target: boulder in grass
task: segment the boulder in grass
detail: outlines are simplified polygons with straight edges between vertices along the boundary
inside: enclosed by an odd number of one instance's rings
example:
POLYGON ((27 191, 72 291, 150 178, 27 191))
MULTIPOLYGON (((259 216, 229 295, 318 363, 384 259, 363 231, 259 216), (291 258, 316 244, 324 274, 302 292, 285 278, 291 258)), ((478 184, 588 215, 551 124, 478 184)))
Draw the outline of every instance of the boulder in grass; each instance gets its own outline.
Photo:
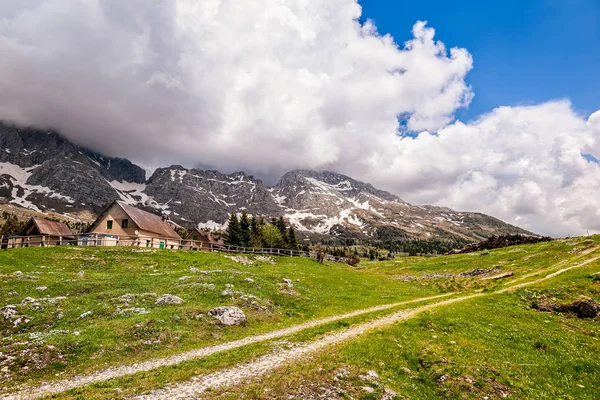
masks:
POLYGON ((218 320, 224 325, 241 325, 247 321, 246 317, 242 310, 237 307, 229 306, 224 306, 220 307, 214 308, 207 313, 211 316, 218 320))
POLYGON ((180 297, 169 294, 165 294, 157 299, 154 304, 161 305, 175 305, 182 304, 184 300, 180 298, 180 297))

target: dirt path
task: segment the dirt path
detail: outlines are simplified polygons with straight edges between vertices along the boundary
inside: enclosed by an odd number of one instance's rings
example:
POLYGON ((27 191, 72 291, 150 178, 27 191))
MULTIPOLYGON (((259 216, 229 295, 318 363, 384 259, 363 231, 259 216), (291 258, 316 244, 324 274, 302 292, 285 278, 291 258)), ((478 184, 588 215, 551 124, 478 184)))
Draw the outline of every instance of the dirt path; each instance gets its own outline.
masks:
POLYGON ((207 375, 202 376, 201 380, 184 382, 168 388, 155 390, 149 394, 135 397, 135 399, 142 400, 167 399, 195 399, 208 389, 215 389, 232 386, 239 384, 251 378, 256 378, 270 371, 283 365, 298 361, 311 355, 328 346, 352 339, 376 328, 383 328, 402 320, 410 318, 420 312, 436 307, 485 295, 481 293, 455 298, 409 310, 402 311, 331 334, 317 340, 294 347, 288 350, 278 351, 261 357, 253 361, 207 375))
POLYGON ((55 394, 94 383, 100 382, 162 367, 175 365, 183 362, 206 357, 218 353, 260 342, 279 338, 297 333, 301 331, 344 319, 393 308, 403 305, 451 296, 456 293, 449 293, 390 304, 376 306, 347 313, 310 321, 289 327, 259 335, 250 336, 242 339, 198 349, 167 357, 155 359, 133 364, 113 367, 90 374, 77 376, 32 387, 26 387, 16 392, 10 394, 0 395, 0 400, 22 400, 42 397, 48 395, 55 394))
POLYGON ((435 308, 478 297, 502 293, 538 283, 552 278, 570 270, 581 267, 600 259, 600 255, 579 263, 556 271, 538 279, 501 289, 491 293, 480 293, 454 298, 404 311, 397 312, 326 336, 320 339, 307 343, 299 345, 291 349, 279 351, 261 357, 253 361, 197 378, 198 380, 187 381, 173 386, 153 391, 149 394, 135 397, 138 400, 173 399, 195 399, 208 389, 216 389, 233 386, 253 378, 257 378, 274 369, 300 360, 314 354, 324 347, 350 340, 374 329, 386 327, 395 323, 412 317, 421 312, 435 308))

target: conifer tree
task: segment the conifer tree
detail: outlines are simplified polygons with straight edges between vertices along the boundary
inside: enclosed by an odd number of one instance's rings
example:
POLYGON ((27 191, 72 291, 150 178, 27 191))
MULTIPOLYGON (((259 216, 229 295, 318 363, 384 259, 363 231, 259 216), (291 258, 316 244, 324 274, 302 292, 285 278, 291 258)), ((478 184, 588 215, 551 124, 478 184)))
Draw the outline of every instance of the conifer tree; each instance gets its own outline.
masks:
POLYGON ((230 217, 228 221, 228 225, 225 234, 225 244, 229 245, 240 246, 240 226, 238 218, 236 213, 232 212, 230 217))
POLYGON ((287 240, 289 248, 293 250, 296 250, 298 246, 297 240, 295 235, 295 231, 293 227, 294 226, 290 226, 287 233, 288 240, 287 240))
POLYGON ((247 248, 250 244, 251 233, 250 230, 250 223, 247 212, 245 209, 242 212, 240 220, 240 245, 247 248))
POLYGON ((285 221, 281 215, 278 220, 274 223, 275 226, 279 231, 283 240, 283 243, 285 246, 289 245, 288 240, 288 234, 286 225, 285 221))
POLYGON ((262 238, 262 226, 260 221, 254 216, 252 216, 250 224, 250 245, 253 247, 263 247, 262 238))

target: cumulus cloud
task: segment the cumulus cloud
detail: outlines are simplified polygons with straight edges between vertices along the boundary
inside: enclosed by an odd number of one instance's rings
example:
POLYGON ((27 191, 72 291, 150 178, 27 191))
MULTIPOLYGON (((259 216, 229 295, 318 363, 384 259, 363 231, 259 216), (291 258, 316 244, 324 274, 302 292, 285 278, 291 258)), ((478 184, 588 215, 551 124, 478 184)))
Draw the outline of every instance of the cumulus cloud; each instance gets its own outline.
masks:
POLYGON ((474 95, 464 79, 474 64, 466 49, 447 49, 425 22, 416 22, 409 40, 401 44, 389 35, 380 34, 373 22, 360 23, 361 9, 356 0, 283 0, 275 2, 242 2, 230 0, 177 0, 161 2, 106 0, 28 0, 0 3, 0 92, 0 119, 20 124, 54 128, 78 143, 112 156, 127 157, 147 167, 175 164, 208 166, 227 171, 242 169, 270 180, 291 168, 332 169, 378 185, 416 203, 432 203, 488 213, 537 232, 564 235, 600 230, 599 203, 593 182, 598 182, 598 164, 585 160, 580 154, 600 154, 600 112, 587 118, 576 114, 566 100, 527 107, 500 107, 470 124, 454 121, 455 110, 468 105, 474 95), (405 131, 421 132, 416 138, 402 135, 405 131))
POLYGON ((388 149, 388 167, 366 176, 383 186, 405 191, 413 202, 444 205, 463 210, 475 210, 487 213, 536 232, 559 236, 600 232, 600 205, 599 194, 600 164, 584 159, 583 154, 600 154, 600 128, 597 124, 600 112, 590 116, 588 120, 574 112, 569 101, 554 101, 539 105, 519 107, 500 107, 470 124, 456 122, 439 130, 435 135, 425 132, 414 138, 398 138, 388 149))

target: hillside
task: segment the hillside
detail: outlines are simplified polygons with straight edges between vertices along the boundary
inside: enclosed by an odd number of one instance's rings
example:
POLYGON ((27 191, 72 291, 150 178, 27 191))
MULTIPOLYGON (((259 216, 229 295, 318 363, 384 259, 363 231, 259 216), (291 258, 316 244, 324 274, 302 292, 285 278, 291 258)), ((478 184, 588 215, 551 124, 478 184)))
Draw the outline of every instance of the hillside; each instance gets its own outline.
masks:
POLYGON ((306 234, 379 240, 416 238, 423 239, 458 238, 462 240, 477 241, 493 234, 528 233, 493 217, 477 213, 461 212, 441 207, 411 205, 395 195, 375 188, 371 185, 334 172, 299 170, 286 173, 276 186, 271 187, 243 172, 225 174, 210 170, 188 169, 178 166, 157 169, 147 180, 145 171, 128 160, 103 156, 69 142, 58 133, 19 128, 0 124, 0 201, 40 212, 64 215, 66 219, 80 219, 88 222, 110 202, 119 199, 154 212, 168 214, 173 221, 188 227, 197 225, 209 229, 221 229, 230 213, 246 209, 252 214, 274 217, 284 216, 300 231, 306 234))
POLYGON ((569 304, 583 295, 600 302, 600 236, 519 246, 463 255, 400 258, 384 262, 363 261, 359 267, 294 258, 253 259, 250 265, 239 263, 225 255, 163 250, 144 251, 125 248, 34 248, 0 251, 0 312, 0 378, 0 399, 33 398, 54 392, 56 398, 182 398, 192 397, 236 399, 343 398, 339 392, 355 398, 407 398, 563 398, 594 399, 600 378, 598 318, 581 318, 567 311, 540 311, 540 303, 569 304), (239 326, 224 326, 208 312, 218 306, 238 306, 248 319, 239 326), (181 298, 181 304, 163 304, 158 300, 168 294, 181 298))

